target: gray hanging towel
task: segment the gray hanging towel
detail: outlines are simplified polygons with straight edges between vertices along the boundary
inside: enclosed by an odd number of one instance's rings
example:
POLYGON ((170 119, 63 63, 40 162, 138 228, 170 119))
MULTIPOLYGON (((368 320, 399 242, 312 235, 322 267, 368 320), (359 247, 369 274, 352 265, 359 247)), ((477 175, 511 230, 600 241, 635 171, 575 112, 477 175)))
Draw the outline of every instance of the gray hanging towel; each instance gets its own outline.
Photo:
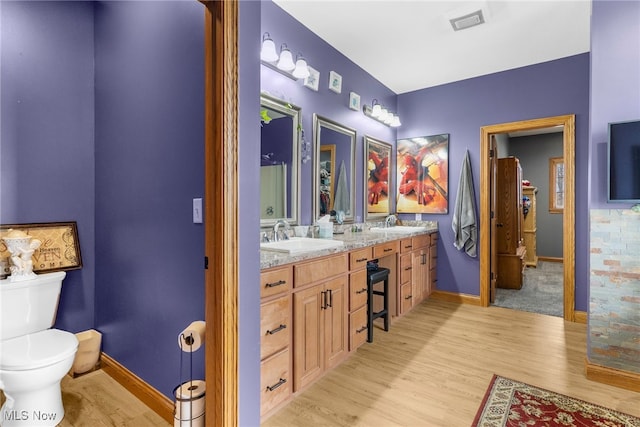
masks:
POLYGON ((343 160, 340 166, 336 190, 334 204, 334 211, 342 211, 346 213, 346 214, 350 214, 350 210, 349 195, 347 187, 346 176, 346 168, 343 160))
POLYGON ((477 233, 475 197, 471 167, 469 152, 467 148, 462 165, 457 193, 457 197, 453 217, 452 226, 454 233, 454 246, 459 250, 464 249, 467 255, 473 257, 477 257, 477 233))

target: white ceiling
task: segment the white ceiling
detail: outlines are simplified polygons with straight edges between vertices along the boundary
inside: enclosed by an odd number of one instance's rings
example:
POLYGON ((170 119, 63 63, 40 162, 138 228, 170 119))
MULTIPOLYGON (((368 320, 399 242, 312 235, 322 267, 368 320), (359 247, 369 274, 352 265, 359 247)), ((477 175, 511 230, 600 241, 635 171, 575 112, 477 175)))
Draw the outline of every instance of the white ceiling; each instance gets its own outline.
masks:
MULTIPOLYGON (((385 85, 398 94, 584 53, 590 50, 590 20, 591 2, 587 0, 519 0, 497 1, 371 0, 273 0, 277 4, 308 28, 385 85), (486 23, 460 31, 454 31, 448 19, 475 11, 485 6, 486 23)), ((309 64, 313 66, 313 53, 308 53, 309 64)))

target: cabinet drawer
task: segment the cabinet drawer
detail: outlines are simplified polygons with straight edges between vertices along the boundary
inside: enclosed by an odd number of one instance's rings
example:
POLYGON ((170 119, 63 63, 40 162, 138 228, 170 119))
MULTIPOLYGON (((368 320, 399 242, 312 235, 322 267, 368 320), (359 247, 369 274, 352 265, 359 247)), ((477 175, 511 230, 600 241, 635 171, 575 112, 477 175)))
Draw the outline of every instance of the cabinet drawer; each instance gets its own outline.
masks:
POLYGON ((348 258, 347 252, 339 255, 312 261, 307 263, 296 265, 294 267, 294 287, 300 287, 320 280, 347 272, 347 256, 348 258))
POLYGON ((262 298, 278 294, 290 290, 292 286, 292 270, 290 266, 261 272, 261 296, 262 298))
POLYGON ((352 251, 349 255, 349 270, 355 270, 361 268, 365 268, 368 261, 372 259, 372 248, 370 247, 352 251))
POLYGON ((403 284, 411 282, 412 272, 412 255, 410 254, 400 256, 400 283, 403 284))
POLYGON ((430 249, 430 257, 432 264, 437 258, 437 246, 432 246, 430 249))
POLYGON ((438 288, 436 287, 437 281, 437 271, 435 267, 430 269, 430 278, 431 286, 430 288, 431 292, 432 292, 438 288))
POLYGON ((290 315, 290 296, 288 295, 270 302, 261 305, 261 359, 262 359, 290 345, 291 322, 290 315))
POLYGON ((381 258, 399 252, 400 240, 395 240, 390 242, 385 243, 374 246, 373 251, 373 258, 381 258))
POLYGON ((365 342, 367 338, 367 307, 365 306, 349 315, 350 334, 349 347, 349 351, 353 351, 365 342))
POLYGON ((410 252, 413 248, 413 243, 411 238, 407 238, 409 239, 401 239, 400 242, 400 252, 401 254, 410 252))
POLYGON ((437 241, 439 240, 439 235, 436 231, 435 233, 431 233, 430 236, 431 246, 433 246, 437 245, 437 241))
POLYGON ((349 274, 349 312, 353 311, 358 308, 366 305, 367 299, 367 270, 365 269, 349 274))
POLYGON ((401 314, 405 314, 412 308, 413 304, 412 289, 412 283, 408 283, 400 286, 400 296, 401 300, 400 302, 401 314))
POLYGON ((431 241, 430 235, 426 234, 424 235, 416 236, 412 238, 412 241, 413 249, 419 249, 430 245, 431 241))
POLYGON ((290 356, 289 348, 284 350, 261 362, 261 415, 263 415, 281 403, 288 399, 291 393, 290 356))

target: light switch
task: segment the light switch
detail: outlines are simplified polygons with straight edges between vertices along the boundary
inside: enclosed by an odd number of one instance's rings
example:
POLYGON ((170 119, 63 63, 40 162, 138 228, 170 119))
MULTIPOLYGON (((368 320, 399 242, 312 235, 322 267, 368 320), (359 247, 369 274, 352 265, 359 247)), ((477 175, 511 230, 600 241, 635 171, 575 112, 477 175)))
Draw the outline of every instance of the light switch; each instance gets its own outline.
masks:
POLYGON ((417 221, 421 221, 422 219, 422 214, 420 213, 416 213, 415 216, 415 220, 417 221))
POLYGON ((193 201, 193 223, 202 223, 203 221, 202 202, 202 198, 194 198, 193 201))

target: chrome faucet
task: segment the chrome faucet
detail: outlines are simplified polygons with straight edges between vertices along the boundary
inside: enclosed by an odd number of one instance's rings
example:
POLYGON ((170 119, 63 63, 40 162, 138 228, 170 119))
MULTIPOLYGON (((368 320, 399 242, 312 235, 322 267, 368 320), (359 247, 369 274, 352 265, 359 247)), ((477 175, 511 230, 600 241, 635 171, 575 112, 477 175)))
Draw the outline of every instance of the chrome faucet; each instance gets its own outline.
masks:
POLYGON ((397 219, 396 215, 392 214, 386 217, 384 223, 385 228, 392 227, 396 225, 397 219))
POLYGON ((289 238, 286 232, 288 230, 290 230, 290 225, 286 220, 280 219, 274 224, 273 231, 273 241, 276 242, 281 240, 279 235, 280 231, 280 226, 284 226, 286 231, 282 233, 283 237, 282 240, 288 240, 289 238))

